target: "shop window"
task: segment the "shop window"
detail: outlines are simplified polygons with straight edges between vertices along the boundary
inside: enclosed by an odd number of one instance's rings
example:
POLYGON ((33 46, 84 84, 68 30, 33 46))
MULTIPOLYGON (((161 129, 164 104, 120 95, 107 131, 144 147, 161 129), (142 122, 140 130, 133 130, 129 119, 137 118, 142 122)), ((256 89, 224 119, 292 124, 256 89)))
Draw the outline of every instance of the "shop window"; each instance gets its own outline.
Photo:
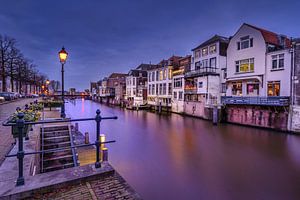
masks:
POLYGON ((235 95, 242 96, 242 82, 233 82, 232 85, 232 95, 235 95))
POLYGON ((255 96, 259 95, 259 84, 257 83, 251 83, 247 84, 247 95, 253 95, 255 96))
POLYGON ((275 81, 271 82, 268 82, 268 89, 267 87, 268 92, 268 96, 280 96, 280 81, 275 81))

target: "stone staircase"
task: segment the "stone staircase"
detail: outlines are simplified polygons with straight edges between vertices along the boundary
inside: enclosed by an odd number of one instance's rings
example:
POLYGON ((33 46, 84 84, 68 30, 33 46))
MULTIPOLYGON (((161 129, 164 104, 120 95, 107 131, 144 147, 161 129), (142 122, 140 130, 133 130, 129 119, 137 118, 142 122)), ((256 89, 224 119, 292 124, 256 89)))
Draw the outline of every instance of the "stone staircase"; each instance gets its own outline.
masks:
MULTIPOLYGON (((70 130, 70 126, 66 125, 62 125, 60 126, 52 126, 41 128, 41 150, 54 150, 60 148, 64 148, 71 147, 73 143, 73 137, 70 130)), ((75 149, 65 149, 65 150, 54 152, 46 152, 42 155, 41 153, 41 173, 52 171, 63 169, 71 167, 78 166, 78 156, 76 153, 75 149)))

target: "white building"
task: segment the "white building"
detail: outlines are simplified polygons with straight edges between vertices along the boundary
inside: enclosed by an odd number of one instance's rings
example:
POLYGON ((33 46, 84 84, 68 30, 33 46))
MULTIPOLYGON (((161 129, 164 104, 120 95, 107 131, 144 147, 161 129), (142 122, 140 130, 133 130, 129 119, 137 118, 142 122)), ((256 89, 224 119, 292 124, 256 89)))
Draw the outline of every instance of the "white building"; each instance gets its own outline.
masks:
POLYGON ((289 40, 284 36, 273 33, 269 31, 246 24, 243 24, 231 39, 227 51, 227 88, 226 96, 289 96, 290 92, 291 58, 291 54, 289 51, 289 40))
POLYGON ((221 101, 221 96, 224 91, 224 82, 226 82, 222 79, 226 73, 226 51, 228 44, 228 38, 216 35, 191 50, 193 51, 193 56, 191 66, 191 71, 185 74, 185 113, 187 114, 205 118, 210 118, 208 109, 213 106, 220 105, 221 101))
POLYGON ((227 86, 226 97, 223 97, 223 104, 226 105, 227 121, 230 122, 277 129, 282 130, 288 130, 289 118, 289 110, 291 91, 291 42, 286 36, 278 34, 247 24, 243 24, 230 40, 227 51, 227 76, 226 80, 227 86))
POLYGON ((132 108, 139 107, 146 104, 146 94, 147 86, 146 88, 147 80, 147 72, 143 70, 139 70, 135 69, 134 70, 130 70, 127 77, 126 78, 126 92, 125 99, 128 108, 132 108))
POLYGON ((180 59, 179 60, 179 67, 173 69, 172 76, 173 74, 173 81, 172 79, 173 85, 173 94, 171 99, 172 111, 173 112, 180 113, 184 113, 184 89, 185 85, 184 76, 185 72, 190 71, 191 60, 191 56, 189 55, 185 57, 180 59))
POLYGON ((154 68, 147 71, 148 73, 148 88, 147 99, 148 105, 157 110, 158 110, 160 106, 162 109, 166 109, 169 110, 172 106, 171 102, 172 96, 172 79, 173 81, 172 75, 172 71, 174 67, 178 67, 179 59, 182 57, 177 56, 173 56, 168 59, 169 60, 164 60, 159 63, 157 67, 154 68))

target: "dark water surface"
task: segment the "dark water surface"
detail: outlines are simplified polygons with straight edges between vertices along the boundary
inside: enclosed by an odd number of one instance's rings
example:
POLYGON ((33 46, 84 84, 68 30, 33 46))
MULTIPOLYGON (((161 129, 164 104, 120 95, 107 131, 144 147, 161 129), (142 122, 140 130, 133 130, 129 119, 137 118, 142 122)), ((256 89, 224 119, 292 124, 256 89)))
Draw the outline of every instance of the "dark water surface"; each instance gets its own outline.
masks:
MULTIPOLYGON (((77 100, 66 104, 67 115, 73 118, 78 118, 95 116, 96 109, 100 108, 102 116, 118 115, 119 119, 111 121, 102 121, 101 126, 101 133, 106 134, 107 140, 114 140, 118 142, 107 145, 109 149, 109 161, 116 169, 144 199, 235 199, 239 200, 246 199, 300 199, 300 136, 288 135, 272 131, 234 125, 223 124, 218 126, 213 126, 211 122, 175 114, 167 115, 158 115, 154 113, 143 111, 136 112, 108 106, 85 100, 77 100)), ((89 131, 91 140, 95 141, 95 122, 90 122, 79 123, 81 132, 89 131)))

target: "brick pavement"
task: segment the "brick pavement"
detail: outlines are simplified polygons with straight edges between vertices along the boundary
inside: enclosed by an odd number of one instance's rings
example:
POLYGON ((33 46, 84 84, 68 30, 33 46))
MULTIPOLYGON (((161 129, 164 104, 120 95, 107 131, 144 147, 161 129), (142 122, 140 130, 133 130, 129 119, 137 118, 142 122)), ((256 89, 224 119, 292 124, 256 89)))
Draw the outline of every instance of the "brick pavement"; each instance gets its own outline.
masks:
POLYGON ((50 191, 45 193, 40 193, 34 194, 30 197, 26 200, 33 199, 47 199, 62 200, 75 199, 73 200, 89 199, 96 200, 94 199, 107 200, 130 200, 141 199, 139 196, 128 184, 116 171, 113 175, 102 177, 97 180, 83 182, 79 184, 74 185, 61 188, 54 191, 50 191))
POLYGON ((5 158, 5 154, 9 151, 12 145, 13 142, 14 144, 14 139, 11 134, 11 128, 2 126, 2 122, 5 120, 15 111, 16 107, 21 106, 25 106, 23 105, 28 104, 33 101, 35 100, 33 99, 21 99, 13 102, 2 104, 0 106, 0 167, 5 158))

